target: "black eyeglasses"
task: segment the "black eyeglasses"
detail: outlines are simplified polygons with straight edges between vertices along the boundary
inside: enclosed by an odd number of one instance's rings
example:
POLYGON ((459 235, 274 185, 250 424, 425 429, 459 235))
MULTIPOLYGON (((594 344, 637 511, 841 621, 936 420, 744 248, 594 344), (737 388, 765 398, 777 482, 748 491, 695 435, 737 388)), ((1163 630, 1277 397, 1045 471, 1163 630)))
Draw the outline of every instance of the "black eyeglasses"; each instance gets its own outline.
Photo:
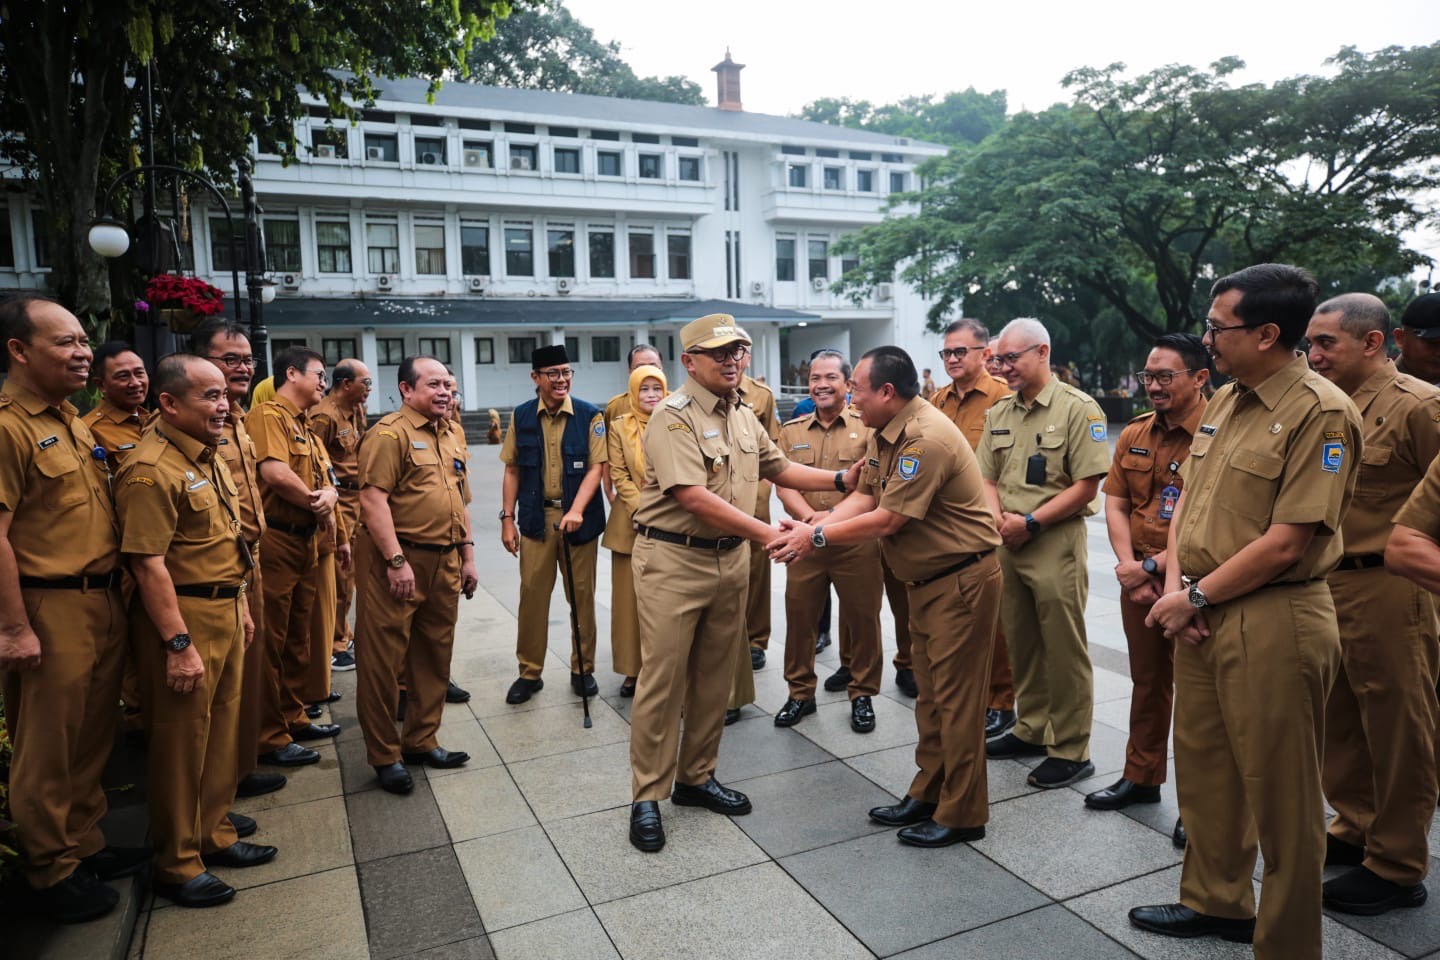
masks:
POLYGON ((1208 321, 1204 324, 1205 332, 1213 339, 1217 338, 1220 333, 1231 330, 1248 329, 1255 329, 1244 323, 1232 325, 1218 325, 1208 321))
POLYGON ((994 358, 999 366, 1012 366, 1026 353, 1039 348, 1042 344, 1033 344, 1018 351, 997 355, 994 358))
POLYGON ((723 364, 729 360, 740 361, 750 354, 750 347, 744 344, 735 344, 729 346, 706 349, 696 348, 686 352, 694 356, 706 356, 718 364, 723 364))
POLYGON ((1190 374, 1195 372, 1194 368, 1186 368, 1182 371, 1174 371, 1168 370, 1152 372, 1148 371, 1137 371, 1133 374, 1142 386, 1149 386, 1152 382, 1164 386, 1170 385, 1176 376, 1182 373, 1190 374))
POLYGON ((551 370, 549 369, 538 372, 552 383, 557 383, 564 380, 572 379, 574 374, 573 369, 565 368, 565 369, 551 370))
POLYGON ((254 367, 255 363, 255 357, 249 355, 243 356, 235 354, 225 354, 220 356, 208 355, 207 358, 217 362, 228 368, 232 369, 243 366, 246 367, 254 367))
POLYGON ((955 348, 944 348, 939 351, 939 356, 944 360, 954 358, 952 359, 962 360, 967 356, 969 352, 981 352, 984 348, 977 348, 957 347, 955 348))

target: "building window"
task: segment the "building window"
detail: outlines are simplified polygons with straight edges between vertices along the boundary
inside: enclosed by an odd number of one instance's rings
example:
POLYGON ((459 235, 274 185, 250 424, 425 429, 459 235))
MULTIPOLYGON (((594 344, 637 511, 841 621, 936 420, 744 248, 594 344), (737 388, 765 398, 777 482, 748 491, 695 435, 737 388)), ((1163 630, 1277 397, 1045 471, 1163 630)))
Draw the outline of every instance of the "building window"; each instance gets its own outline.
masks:
POLYGON ((488 226, 473 224, 461 223, 461 239, 462 273, 466 275, 490 275, 490 259, 488 226))
POLYGON ((426 165, 446 165, 446 140, 442 137, 426 137, 416 136, 415 141, 415 160, 417 164, 426 165))
POLYGON ((588 236, 589 258, 589 273, 592 278, 615 278, 615 236, 613 231, 591 231, 588 236))
POLYGON ((418 351, 419 355, 433 356, 441 363, 447 366, 451 363, 451 342, 449 338, 423 338, 418 338, 418 351))
POLYGON ((312 157, 343 159, 348 157, 348 139, 345 129, 330 126, 326 126, 312 129, 311 134, 312 157))
POLYGON ((678 176, 681 181, 701 181, 700 167, 700 157, 678 157, 678 176))
POLYGON ((371 274, 393 274, 398 272, 399 245, 398 240, 398 225, 394 223, 366 223, 367 239, 368 269, 371 274))
POLYGON ((14 253, 9 210, 8 206, 0 205, 0 267, 14 268, 14 253))
POLYGON ((657 144, 661 141, 658 134, 646 133, 640 133, 636 132, 631 134, 631 140, 636 143, 657 144))
POLYGON ((580 151, 576 148, 563 148, 557 147, 553 149, 554 172, 559 173, 580 174, 580 151))
POLYGON ((506 271, 508 276, 534 276, 533 229, 528 226, 507 226, 504 231, 505 245, 506 271))
POLYGON ((856 170, 856 188, 858 192, 874 192, 874 170, 856 170))
POLYGON ((272 271, 300 273, 302 264, 298 219, 278 219, 266 217, 264 221, 268 266, 272 271))
POLYGON ((618 177, 622 176, 622 154, 614 151, 597 151, 597 172, 599 176, 618 177))
POLYGON ((795 281, 795 249, 796 241, 792 238, 776 238, 776 282, 795 281))
POLYGON ((350 226, 348 222, 326 221, 318 221, 316 227, 318 270, 322 273, 348 274, 352 272, 351 257, 350 226))
POLYGON ((400 365, 405 356, 404 342, 403 338, 378 338, 377 343, 378 364, 385 366, 396 366, 400 365))
POLYGON ((655 253, 653 232, 632 232, 628 234, 629 246, 630 277, 634 279, 655 279, 655 253))
POLYGON ((662 156, 657 154, 642 154, 638 154, 638 169, 640 178, 657 179, 662 178, 662 156))
POLYGON ((828 148, 815 148, 815 154, 817 157, 828 158, 838 158, 840 155, 838 149, 828 148))
POLYGON ((547 233, 547 243, 549 276, 556 278, 574 278, 575 271, 574 229, 549 229, 547 233))
POLYGON ((476 364, 490 365, 495 363, 494 346, 494 339, 489 337, 476 337, 474 341, 476 364))
POLYGON ((463 144, 462 163, 465 168, 476 169, 488 169, 492 167, 493 145, 490 141, 467 141, 463 144))
POLYGON ((536 349, 538 341, 535 337, 511 337, 507 339, 508 363, 529 366, 531 362, 531 356, 536 349))
POLYGON ((691 279, 691 236, 687 233, 667 233, 668 275, 670 279, 691 279))
POLYGON ((578 363, 580 359, 580 340, 578 336, 566 336, 564 343, 567 357, 571 363, 578 363))
POLYGON ((788 183, 791 188, 806 188, 808 180, 808 166, 800 164, 790 164, 788 170, 788 183))
POLYGON ((828 278, 828 241, 824 240, 810 239, 808 243, 808 275, 811 279, 818 278, 828 278))
POLYGON ((332 367, 342 360, 357 358, 356 342, 353 338, 337 339, 326 338, 322 340, 322 356, 327 367, 332 367))
POLYGON ((593 336, 591 339, 592 361, 596 363, 603 363, 620 362, 620 342, 618 336, 593 336))
POLYGON ((366 161, 381 162, 398 162, 398 140, 396 134, 380 134, 366 133, 364 137, 366 156, 366 161))
POLYGON ((827 166, 823 168, 823 186, 825 190, 843 190, 843 169, 839 167, 827 166))
POLYGON ((415 272, 420 275, 446 275, 445 236, 444 226, 439 224, 416 224, 413 229, 415 252, 415 272))
POLYGON ((280 356, 284 351, 294 348, 309 349, 308 341, 304 338, 270 338, 268 342, 272 358, 280 356))
POLYGON ((685 136, 671 136, 670 139, 672 145, 686 147, 699 147, 699 142, 697 138, 685 136))
POLYGON ((532 171, 538 169, 538 147, 534 144, 516 144, 513 143, 509 145, 510 170, 517 170, 532 171))
POLYGON ((576 139, 580 136, 578 128, 565 126, 552 126, 547 127, 548 134, 553 138, 559 138, 576 139))
POLYGON ((904 163, 904 157, 902 154, 892 153, 881 153, 880 157, 882 162, 887 163, 904 163))
POLYGON ((791 155, 802 156, 806 155, 806 149, 800 146, 786 145, 781 145, 781 151, 783 155, 791 155))
POLYGON ((843 276, 858 270, 860 265, 859 258, 853 255, 846 255, 841 258, 840 265, 841 275, 843 276))
POLYGON ((232 221, 221 218, 211 218, 209 222, 211 246, 211 263, 213 272, 228 272, 234 269, 245 269, 246 231, 244 220, 237 219, 232 221), (233 224, 234 255, 232 259, 230 242, 233 224))
POLYGON ((505 131, 510 133, 535 134, 536 128, 534 124, 506 121, 503 125, 505 131))
POLYGON ((48 233, 49 225, 44 213, 38 210, 34 210, 31 217, 34 251, 34 263, 37 268, 49 268, 51 264, 49 253, 48 233))
POLYGON ((889 176, 889 193, 904 193, 906 189, 906 174, 902 172, 891 172, 889 176))

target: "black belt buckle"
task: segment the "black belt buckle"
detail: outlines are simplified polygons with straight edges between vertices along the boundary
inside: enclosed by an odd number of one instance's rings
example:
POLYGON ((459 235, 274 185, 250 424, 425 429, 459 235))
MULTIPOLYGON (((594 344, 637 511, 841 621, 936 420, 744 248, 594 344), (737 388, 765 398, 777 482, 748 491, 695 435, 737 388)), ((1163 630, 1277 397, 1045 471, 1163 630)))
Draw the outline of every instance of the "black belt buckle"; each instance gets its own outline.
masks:
POLYGON ((916 581, 906 581, 906 585, 910 587, 919 587, 927 585, 948 576, 955 574, 979 561, 994 551, 992 549, 969 555, 954 565, 928 578, 916 581))
POLYGON ((431 544, 415 542, 397 538, 400 545, 407 548, 416 549, 427 552, 444 554, 458 549, 462 545, 458 543, 452 544, 431 544))
POLYGON ((232 599, 238 596, 245 585, 243 582, 239 584, 197 584, 175 585, 174 589, 177 596, 212 600, 219 599, 232 599))
POLYGON ((544 508, 563 509, 563 500, 559 499, 544 499, 542 502, 544 508))
POLYGON ((45 578, 20 575, 19 580, 21 588, 38 589, 69 589, 84 592, 114 588, 120 584, 120 572, 119 569, 102 574, 94 574, 57 578, 45 578))

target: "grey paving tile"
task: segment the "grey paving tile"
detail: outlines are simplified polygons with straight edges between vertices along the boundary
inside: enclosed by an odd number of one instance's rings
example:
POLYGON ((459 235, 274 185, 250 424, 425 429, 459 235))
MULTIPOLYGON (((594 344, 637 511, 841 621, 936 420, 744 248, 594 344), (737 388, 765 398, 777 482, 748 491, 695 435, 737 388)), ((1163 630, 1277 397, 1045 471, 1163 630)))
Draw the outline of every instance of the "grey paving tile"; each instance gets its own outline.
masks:
POLYGON ((453 850, 447 846, 360 864, 358 869, 365 910, 371 960, 389 960, 422 950, 484 935, 485 931, 453 850))
POLYGON ((498 960, 619 960, 619 956, 592 909, 585 909, 497 932, 489 938, 498 960))
POLYGON ((867 812, 873 806, 893 803, 894 797, 839 761, 732 783, 750 797, 754 809, 750 815, 735 818, 735 823, 774 859, 829 844, 889 829, 868 819, 867 812))
POLYGON ((452 843, 429 784, 422 780, 417 780, 412 794, 401 796, 378 790, 369 790, 346 796, 346 805, 355 859, 357 864, 452 843))
MULTIPOLYGON (((1161 833, 1168 837, 1172 833, 1175 821, 1180 816, 1175 787, 1176 778, 1173 758, 1167 762, 1167 778, 1161 789, 1161 802, 1154 804, 1136 804, 1123 809, 1120 813, 1161 833)), ((1121 773, 1113 773, 1097 776, 1069 787, 1083 798, 1086 794, 1109 786, 1119 779, 1121 773)))
MULTIPOLYGON (((918 769, 914 759, 914 745, 903 745, 867 754, 845 758, 844 762, 898 798, 905 795, 918 769)), ((987 781, 989 801, 993 803, 1040 791, 1026 782, 1031 770, 1012 760, 992 760, 987 762, 987 781)))
POLYGON ((487 937, 481 936, 438 946, 404 957, 403 960, 494 960, 495 955, 487 937))
MULTIPOLYGON (((1104 777, 1114 774, 1111 781, 1124 770, 1126 749, 1129 734, 1099 722, 1092 724, 1090 744, 1091 760, 1095 768, 1095 776, 1104 777)), ((1044 757, 1031 756, 1017 761, 1033 769, 1043 761, 1044 757)))
POLYGON ((1094 702, 1098 704, 1109 701, 1131 697, 1133 690, 1133 684, 1131 678, 1097 664, 1092 668, 1094 692, 1094 702))
POLYGON ((257 768, 261 773, 280 773, 287 778, 287 785, 279 791, 252 798, 237 798, 232 805, 232 810, 253 815, 277 807, 308 802, 327 797, 340 796, 343 792, 342 778, 336 743, 326 743, 314 748, 321 756, 316 764, 295 768, 283 768, 263 765, 257 768))
POLYGON ((1136 955, 1060 905, 1053 905, 1016 916, 897 955, 893 960, 952 960, 959 957, 1002 957, 1006 960, 1113 960, 1136 955))
POLYGON ((487 768, 501 764, 499 756, 478 722, 464 705, 450 705, 436 738, 440 746, 448 750, 468 752, 470 759, 464 766, 448 769, 425 768, 426 777, 433 781, 465 771, 487 768))
POLYGON ((629 741, 629 725, 601 699, 592 699, 590 706, 593 727, 588 729, 583 728, 581 702, 571 695, 567 684, 565 691, 566 701, 558 705, 522 712, 482 718, 480 723, 506 764, 617 742, 629 741))
POLYGON ((1131 707, 1131 698, 1127 696, 1102 702, 1096 702, 1093 709, 1093 719, 1128 733, 1131 707))
POLYGON ((431 782, 431 786, 451 842, 460 842, 533 824, 536 818, 505 767, 493 767, 463 773, 431 782))
MULTIPOLYGON (((1440 905, 1433 897, 1418 908, 1395 910, 1381 916, 1367 917, 1350 915, 1327 911, 1327 917, 1407 956, 1414 957, 1440 950, 1440 905)), ((1325 871, 1327 880, 1344 873, 1346 868, 1335 868, 1325 871)))
MULTIPOLYGON (((789 698, 789 686, 784 677, 783 672, 778 665, 779 661, 775 658, 776 669, 767 668, 755 673, 756 705, 759 709, 772 717, 789 698)), ((815 700, 820 704, 848 701, 848 692, 844 690, 832 692, 826 690, 819 684, 834 671, 835 666, 823 665, 817 667, 818 682, 815 700)), ((783 648, 773 654, 774 658, 783 657, 783 648)))
MULTIPOLYGON (((757 712, 753 719, 744 719, 724 729, 720 745, 716 775, 721 782, 727 783, 825 762, 831 759, 831 754, 794 730, 774 727, 772 717, 757 712)), ((807 722, 816 718, 808 716, 807 722)))
POLYGON ((455 851, 485 928, 489 933, 584 908, 587 904, 546 834, 538 825, 457 844, 455 851))
POLYGON ((277 857, 268 864, 241 869, 217 867, 211 871, 239 890, 279 880, 325 872, 352 864, 353 858, 344 798, 338 796, 274 809, 256 817, 258 829, 251 842, 274 845, 280 849, 277 857))
POLYGON ((1048 904, 1049 898, 964 845, 932 850, 903 846, 888 832, 837 844, 782 859, 779 864, 874 953, 886 956, 1048 904), (884 878, 883 882, 857 883, 856 877, 884 878))
POLYGON ((660 804, 668 844, 659 853, 641 853, 628 842, 629 806, 553 822, 545 827, 553 843, 591 904, 596 904, 751 865, 766 860, 764 852, 729 819, 696 807, 674 807, 668 800, 660 804))
POLYGON ((544 822, 629 804, 632 796, 628 740, 512 764, 508 769, 537 818, 544 822))
POLYGON ((767 960, 771 958, 818 957, 834 960, 870 958, 871 954, 859 941, 776 865, 767 863, 599 905, 595 912, 626 960, 671 960, 678 957, 725 957, 737 960, 767 960), (685 917, 684 924, 654 922, 656 917, 685 917))
POLYGON ((821 705, 815 714, 807 717, 793 729, 834 755, 843 758, 902 744, 912 744, 918 740, 913 711, 886 697, 875 697, 872 702, 876 716, 876 729, 868 734, 858 734, 850 728, 851 709, 848 700, 821 705))

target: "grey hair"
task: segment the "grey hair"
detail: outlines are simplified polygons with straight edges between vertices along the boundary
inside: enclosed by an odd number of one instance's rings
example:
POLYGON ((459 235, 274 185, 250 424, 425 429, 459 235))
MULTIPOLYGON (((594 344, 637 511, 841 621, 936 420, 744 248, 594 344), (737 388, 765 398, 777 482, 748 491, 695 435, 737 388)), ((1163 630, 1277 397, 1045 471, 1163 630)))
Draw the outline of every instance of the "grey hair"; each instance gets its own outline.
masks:
POLYGON ((1003 339, 1013 333, 1021 336, 1036 344, 1042 344, 1049 347, 1051 343, 1049 332, 1043 324, 1037 319, 1029 317, 1021 317, 1013 320, 1006 324, 1000 332, 999 338, 1003 339))
POLYGON ((1339 326, 1355 339, 1363 339, 1369 332, 1377 331, 1387 335, 1391 327, 1390 312, 1382 300, 1374 295, 1365 293, 1345 293, 1329 299, 1319 305, 1316 309, 1316 315, 1340 313, 1339 326))

